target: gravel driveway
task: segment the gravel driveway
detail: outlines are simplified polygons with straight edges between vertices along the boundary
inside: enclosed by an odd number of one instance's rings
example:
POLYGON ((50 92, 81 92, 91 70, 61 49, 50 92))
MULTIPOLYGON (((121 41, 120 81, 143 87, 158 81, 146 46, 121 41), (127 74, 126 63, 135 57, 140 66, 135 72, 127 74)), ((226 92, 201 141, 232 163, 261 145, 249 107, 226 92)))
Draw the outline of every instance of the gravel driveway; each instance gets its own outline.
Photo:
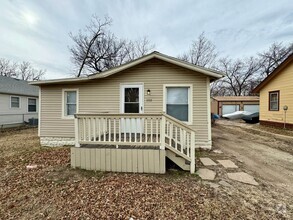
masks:
POLYGON ((254 174, 254 176, 260 179, 265 183, 276 187, 285 192, 293 193, 293 136, 276 134, 259 129, 259 125, 249 125, 238 122, 219 120, 213 128, 213 146, 222 150, 225 154, 236 157, 238 161, 242 162, 244 168, 248 170, 254 174))

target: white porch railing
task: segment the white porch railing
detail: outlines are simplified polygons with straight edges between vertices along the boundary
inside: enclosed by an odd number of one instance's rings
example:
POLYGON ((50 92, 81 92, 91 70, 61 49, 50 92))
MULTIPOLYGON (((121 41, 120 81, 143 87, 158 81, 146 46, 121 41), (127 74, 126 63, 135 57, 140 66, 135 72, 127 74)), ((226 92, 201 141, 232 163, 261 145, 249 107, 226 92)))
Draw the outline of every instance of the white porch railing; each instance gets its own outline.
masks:
POLYGON ((195 168, 195 132, 188 126, 182 122, 164 113, 158 114, 113 114, 79 113, 75 115, 75 146, 78 147, 82 144, 114 145, 118 147, 120 145, 152 146, 157 146, 161 149, 167 148, 190 162, 190 172, 194 174, 195 168))

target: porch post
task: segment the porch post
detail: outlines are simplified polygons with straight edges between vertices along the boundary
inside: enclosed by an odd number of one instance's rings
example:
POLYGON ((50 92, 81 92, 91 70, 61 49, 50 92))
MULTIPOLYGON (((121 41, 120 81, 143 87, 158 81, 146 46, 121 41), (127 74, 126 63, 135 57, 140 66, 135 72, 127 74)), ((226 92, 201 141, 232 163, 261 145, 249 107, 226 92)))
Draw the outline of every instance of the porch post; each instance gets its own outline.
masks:
POLYGON ((75 115, 74 121, 75 127, 75 147, 80 147, 79 138, 79 130, 78 123, 79 125, 78 120, 78 119, 75 115))
POLYGON ((161 142, 160 149, 163 150, 165 149, 165 133, 166 119, 164 115, 165 114, 162 114, 161 123, 160 136, 161 142))
POLYGON ((191 155, 190 153, 191 157, 190 169, 190 173, 193 174, 195 171, 195 134, 192 130, 191 135, 191 155))

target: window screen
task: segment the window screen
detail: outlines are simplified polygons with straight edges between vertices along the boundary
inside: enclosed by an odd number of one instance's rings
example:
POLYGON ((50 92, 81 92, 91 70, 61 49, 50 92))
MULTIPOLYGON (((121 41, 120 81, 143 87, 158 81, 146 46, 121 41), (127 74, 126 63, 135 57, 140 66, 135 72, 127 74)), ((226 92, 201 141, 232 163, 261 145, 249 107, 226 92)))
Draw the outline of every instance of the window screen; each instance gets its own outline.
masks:
POLYGON ((14 108, 19 108, 20 106, 20 98, 18 97, 11 97, 11 107, 14 108))
POLYGON ((67 91, 65 92, 66 98, 66 104, 65 115, 69 116, 70 115, 74 115, 76 112, 76 91, 67 91))
POLYGON ((28 112, 36 112, 36 99, 29 98, 28 101, 28 112))

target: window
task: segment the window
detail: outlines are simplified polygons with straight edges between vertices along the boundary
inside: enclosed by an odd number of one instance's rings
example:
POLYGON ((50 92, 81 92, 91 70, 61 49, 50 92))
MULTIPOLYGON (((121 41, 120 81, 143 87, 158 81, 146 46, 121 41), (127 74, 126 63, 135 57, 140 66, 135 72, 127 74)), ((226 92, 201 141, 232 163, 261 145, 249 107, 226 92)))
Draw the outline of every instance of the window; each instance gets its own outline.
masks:
POLYGON ((77 90, 66 90, 68 91, 64 91, 64 116, 73 116, 77 111, 77 90))
POLYGON ((269 110, 272 111, 279 111, 279 91, 272 91, 274 92, 269 92, 269 110))
POLYGON ((15 96, 11 96, 11 105, 10 103, 11 108, 20 108, 20 97, 15 96))
POLYGON ((165 109, 167 114, 176 118, 179 120, 186 122, 190 122, 191 120, 190 114, 191 112, 189 98, 190 100, 190 91, 191 87, 189 86, 167 86, 166 89, 166 107, 165 109))
POLYGON ((36 112, 37 110, 36 102, 37 102, 35 98, 28 98, 28 112, 36 112))

